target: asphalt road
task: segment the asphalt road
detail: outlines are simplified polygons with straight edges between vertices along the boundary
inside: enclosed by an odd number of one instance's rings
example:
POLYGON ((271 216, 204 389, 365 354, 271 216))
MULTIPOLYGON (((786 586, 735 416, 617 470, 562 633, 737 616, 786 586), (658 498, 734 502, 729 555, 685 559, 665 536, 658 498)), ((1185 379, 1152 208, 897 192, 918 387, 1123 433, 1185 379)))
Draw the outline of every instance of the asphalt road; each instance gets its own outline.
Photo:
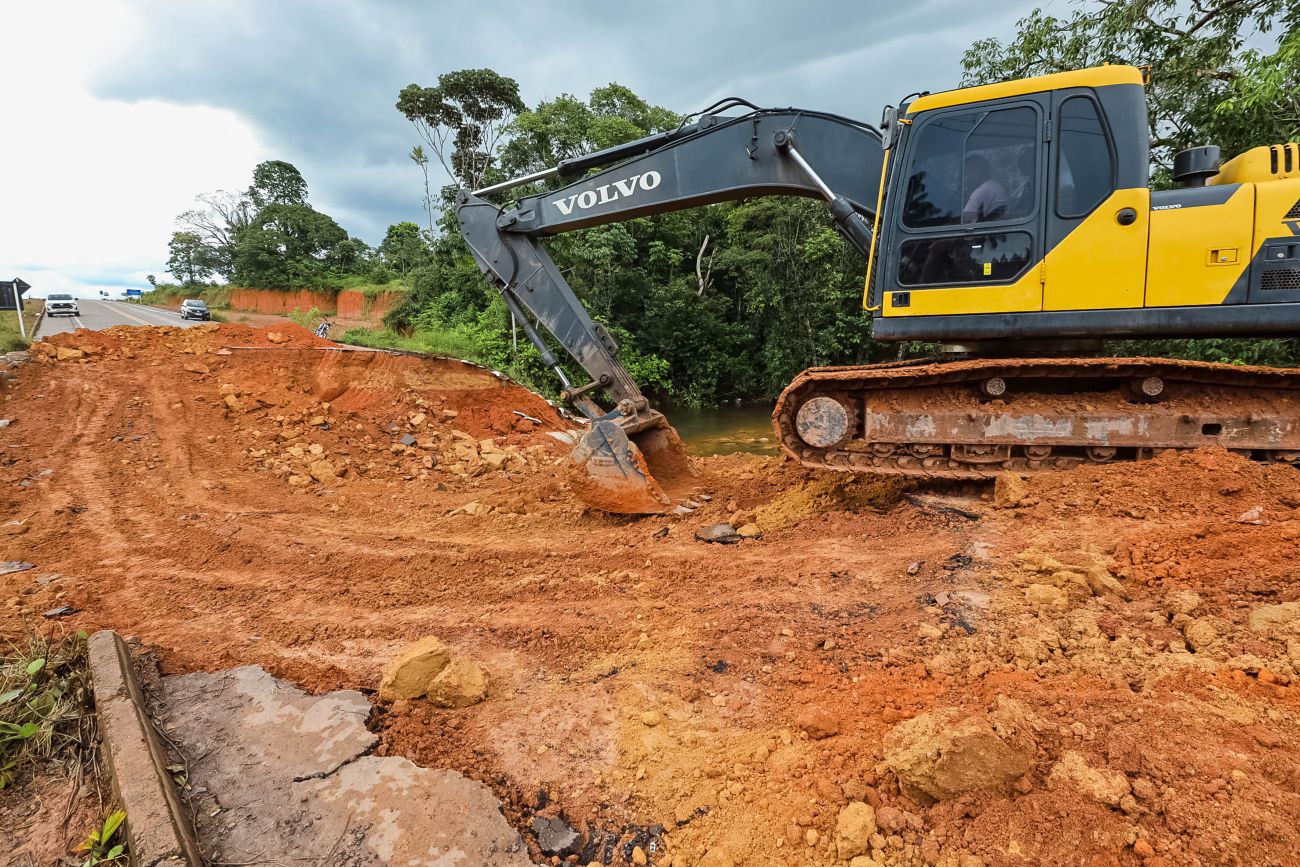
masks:
POLYGON ((198 320, 182 320, 177 313, 133 303, 83 300, 79 300, 80 316, 44 316, 37 331, 38 338, 58 333, 70 332, 80 328, 99 330, 119 325, 169 325, 186 327, 198 324, 198 320))

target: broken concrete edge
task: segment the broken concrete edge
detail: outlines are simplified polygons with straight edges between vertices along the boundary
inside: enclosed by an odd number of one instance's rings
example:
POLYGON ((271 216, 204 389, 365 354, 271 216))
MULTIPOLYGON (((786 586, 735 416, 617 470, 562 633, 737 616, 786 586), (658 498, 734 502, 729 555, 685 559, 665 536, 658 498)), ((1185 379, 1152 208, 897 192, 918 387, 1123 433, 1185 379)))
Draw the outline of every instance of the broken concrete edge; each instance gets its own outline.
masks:
POLYGON ((127 816, 125 825, 132 865, 136 867, 201 867, 204 863, 185 808, 166 770, 167 760, 147 713, 128 649, 121 637, 112 630, 101 630, 88 639, 88 656, 103 754, 115 799, 127 816))

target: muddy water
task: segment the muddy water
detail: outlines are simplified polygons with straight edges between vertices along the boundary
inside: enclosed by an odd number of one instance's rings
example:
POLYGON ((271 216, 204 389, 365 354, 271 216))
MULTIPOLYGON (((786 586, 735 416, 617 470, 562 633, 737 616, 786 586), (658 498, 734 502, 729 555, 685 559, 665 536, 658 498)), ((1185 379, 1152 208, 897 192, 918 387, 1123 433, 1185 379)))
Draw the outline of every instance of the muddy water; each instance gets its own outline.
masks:
POLYGON ((665 413, 684 441, 689 453, 702 456, 738 453, 768 454, 775 455, 779 451, 772 430, 771 417, 772 407, 766 404, 701 410, 665 409, 665 413))

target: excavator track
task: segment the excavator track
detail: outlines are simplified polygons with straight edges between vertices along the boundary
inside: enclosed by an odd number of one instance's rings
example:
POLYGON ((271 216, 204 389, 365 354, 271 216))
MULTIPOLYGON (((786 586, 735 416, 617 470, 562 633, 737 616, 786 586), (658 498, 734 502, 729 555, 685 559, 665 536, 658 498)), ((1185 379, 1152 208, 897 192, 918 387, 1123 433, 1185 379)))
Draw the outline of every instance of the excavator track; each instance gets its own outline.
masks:
POLYGON ((773 413, 774 431, 784 451, 805 466, 832 470, 955 479, 987 479, 1007 470, 1027 474, 1149 458, 1164 451, 1218 445, 1256 460, 1300 465, 1300 370, 1146 358, 988 358, 950 361, 930 359, 867 366, 814 368, 801 373, 781 395, 773 413))

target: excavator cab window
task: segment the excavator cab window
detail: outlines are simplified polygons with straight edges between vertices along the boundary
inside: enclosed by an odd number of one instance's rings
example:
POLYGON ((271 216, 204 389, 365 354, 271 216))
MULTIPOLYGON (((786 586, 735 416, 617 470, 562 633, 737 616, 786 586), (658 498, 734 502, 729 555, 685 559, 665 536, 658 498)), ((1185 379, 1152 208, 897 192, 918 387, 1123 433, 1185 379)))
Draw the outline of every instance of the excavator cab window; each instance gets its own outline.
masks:
POLYGON ((915 146, 915 160, 908 178, 903 220, 909 229, 993 222, 1024 217, 1033 211, 1035 202, 1036 152, 1039 137, 1036 111, 1028 105, 990 111, 967 111, 948 114, 922 127, 915 146))
POLYGON ((1023 103, 946 111, 918 124, 903 178, 905 183, 899 219, 902 238, 898 251, 897 283, 909 287, 942 286, 1013 281, 1034 258, 1038 218, 1042 116, 1040 105, 1023 103))
POLYGON ((1032 253, 1032 237, 1026 231, 962 235, 958 237, 908 239, 902 246, 902 262, 898 283, 908 286, 943 285, 984 281, 1001 281, 1013 279, 1024 269, 1032 253))
POLYGON ((1074 218, 1087 215, 1115 190, 1114 162, 1105 130, 1095 102, 1090 97, 1074 96, 1062 101, 1058 112, 1060 134, 1058 156, 1057 193, 1057 214, 1064 218, 1074 218))

